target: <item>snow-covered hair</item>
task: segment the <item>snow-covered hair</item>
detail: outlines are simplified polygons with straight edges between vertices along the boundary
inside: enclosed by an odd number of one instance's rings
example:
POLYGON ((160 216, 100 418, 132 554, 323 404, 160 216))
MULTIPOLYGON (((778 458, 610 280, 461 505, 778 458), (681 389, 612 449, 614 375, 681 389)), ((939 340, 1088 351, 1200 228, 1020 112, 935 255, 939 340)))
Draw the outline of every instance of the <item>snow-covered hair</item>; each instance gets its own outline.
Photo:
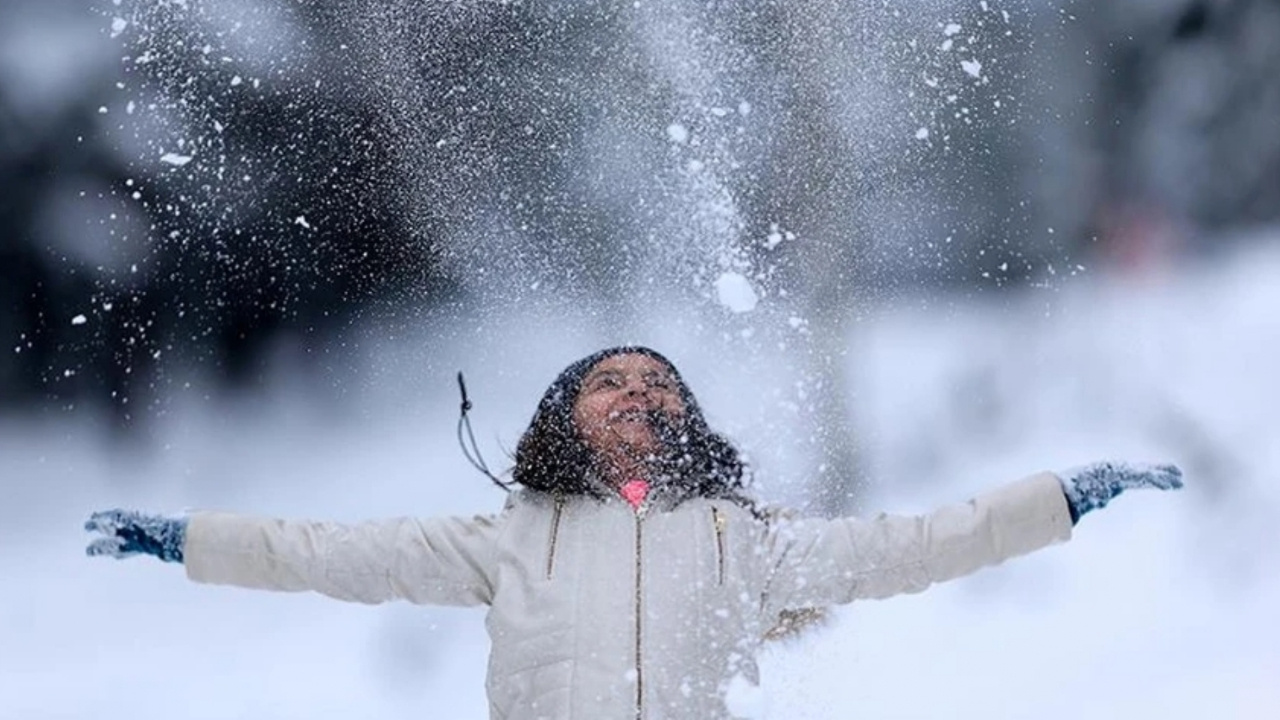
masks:
POLYGON ((693 497, 723 498, 754 508, 754 504, 745 494, 746 470, 737 450, 727 439, 710 429, 693 394, 671 361, 657 351, 641 346, 628 345, 604 349, 575 362, 562 371, 544 394, 530 424, 517 445, 513 481, 530 489, 559 494, 604 496, 606 492, 593 476, 594 454, 583 439, 574 419, 573 410, 584 380, 592 368, 605 359, 623 354, 638 354, 657 360, 666 366, 678 388, 685 410, 667 439, 669 451, 660 468, 659 476, 653 479, 654 490, 674 505, 693 497))

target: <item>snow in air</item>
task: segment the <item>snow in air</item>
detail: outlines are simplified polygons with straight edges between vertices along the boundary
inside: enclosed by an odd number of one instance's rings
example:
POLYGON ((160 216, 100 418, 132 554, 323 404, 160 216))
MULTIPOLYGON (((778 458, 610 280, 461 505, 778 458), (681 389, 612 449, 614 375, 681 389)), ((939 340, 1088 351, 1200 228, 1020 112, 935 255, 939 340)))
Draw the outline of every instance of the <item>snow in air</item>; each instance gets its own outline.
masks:
POLYGON ((734 313, 746 313, 754 310, 758 302, 758 296, 748 280, 741 274, 734 272, 725 272, 716 280, 715 285, 718 302, 734 313))
POLYGON ((179 167, 183 166, 190 162, 193 158, 191 155, 183 155, 176 153, 168 152, 161 156, 160 161, 163 163, 179 167))

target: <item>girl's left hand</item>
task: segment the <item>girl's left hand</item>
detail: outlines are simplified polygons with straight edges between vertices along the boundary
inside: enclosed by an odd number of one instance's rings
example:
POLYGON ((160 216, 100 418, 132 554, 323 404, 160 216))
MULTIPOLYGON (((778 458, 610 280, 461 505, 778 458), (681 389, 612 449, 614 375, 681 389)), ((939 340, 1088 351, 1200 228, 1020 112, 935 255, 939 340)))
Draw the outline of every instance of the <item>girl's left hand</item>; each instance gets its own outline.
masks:
POLYGON ((1170 464, 1129 463, 1121 462, 1098 462, 1072 468, 1057 474, 1062 484, 1071 512, 1073 523, 1087 512, 1106 506, 1109 501, 1127 489, 1140 488, 1152 488, 1164 490, 1180 489, 1183 485, 1182 472, 1177 466, 1170 464))

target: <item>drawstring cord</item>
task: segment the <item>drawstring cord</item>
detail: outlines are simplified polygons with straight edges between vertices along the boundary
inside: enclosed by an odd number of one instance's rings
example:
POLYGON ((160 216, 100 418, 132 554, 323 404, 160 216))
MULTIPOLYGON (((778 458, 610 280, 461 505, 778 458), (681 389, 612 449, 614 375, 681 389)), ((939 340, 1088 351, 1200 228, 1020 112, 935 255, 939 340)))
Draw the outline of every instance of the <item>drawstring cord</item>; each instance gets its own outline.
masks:
POLYGON ((505 483, 492 473, 483 458, 473 433, 468 413, 472 406, 467 394, 462 372, 460 370, 457 377, 461 396, 460 416, 457 428, 458 440, 464 455, 471 464, 505 492, 510 492, 509 483, 505 483), (468 440, 471 448, 468 448, 468 440))

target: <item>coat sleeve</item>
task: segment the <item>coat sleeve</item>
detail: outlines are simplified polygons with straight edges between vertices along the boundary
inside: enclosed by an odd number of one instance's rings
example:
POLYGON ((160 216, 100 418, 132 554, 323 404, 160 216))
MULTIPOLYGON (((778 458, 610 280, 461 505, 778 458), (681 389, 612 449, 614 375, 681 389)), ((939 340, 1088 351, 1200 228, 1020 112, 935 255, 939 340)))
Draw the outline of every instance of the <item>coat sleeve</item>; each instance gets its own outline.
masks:
POLYGON ((462 605, 488 604, 493 598, 493 552, 503 516, 473 518, 391 519, 350 525, 322 522, 301 522, 219 513, 197 513, 190 518, 184 549, 184 562, 188 578, 197 582, 281 591, 314 591, 342 600, 374 604, 399 599, 421 604, 462 605))
POLYGON ((889 597, 896 594, 920 592, 932 584, 967 575, 979 569, 1070 538, 1072 526, 1064 494, 1057 476, 1044 472, 980 496, 964 504, 949 506, 924 516, 880 516, 869 519, 846 518, 831 520, 801 519, 776 523, 767 532, 766 545, 771 566, 766 584, 765 605, 771 615, 785 610, 845 603, 860 599, 889 597))

